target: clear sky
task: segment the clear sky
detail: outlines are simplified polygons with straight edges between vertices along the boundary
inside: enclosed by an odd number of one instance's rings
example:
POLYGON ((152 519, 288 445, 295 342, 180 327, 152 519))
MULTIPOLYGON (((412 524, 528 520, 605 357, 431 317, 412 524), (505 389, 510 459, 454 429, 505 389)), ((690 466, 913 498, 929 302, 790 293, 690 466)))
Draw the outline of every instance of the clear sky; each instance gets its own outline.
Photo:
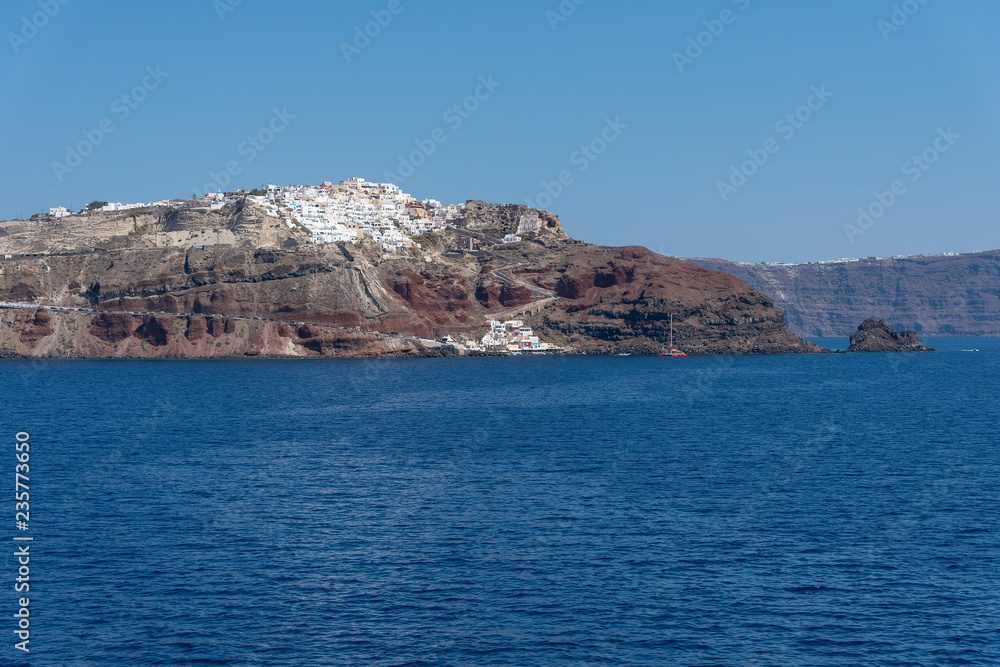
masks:
POLYGON ((233 166, 230 188, 335 181, 354 176, 383 181, 389 171, 404 190, 420 198, 547 204, 573 237, 610 245, 641 244, 669 255, 723 257, 744 261, 807 261, 845 257, 984 250, 999 247, 997 181, 1000 148, 1000 4, 993 0, 896 0, 861 0, 563 1, 360 0, 355 2, 196 0, 151 3, 116 0, 7 0, 0 10, 4 39, 0 49, 0 178, 3 184, 0 218, 9 219, 63 204, 78 209, 94 199, 127 202, 192 196, 233 166))

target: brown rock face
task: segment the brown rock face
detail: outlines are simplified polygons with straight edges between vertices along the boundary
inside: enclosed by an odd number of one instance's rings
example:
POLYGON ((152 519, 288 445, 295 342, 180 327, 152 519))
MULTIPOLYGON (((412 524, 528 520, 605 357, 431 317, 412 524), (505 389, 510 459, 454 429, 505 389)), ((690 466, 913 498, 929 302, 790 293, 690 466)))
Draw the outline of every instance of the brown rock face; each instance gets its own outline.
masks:
POLYGON ((187 318, 187 325, 185 333, 185 337, 191 342, 203 339, 207 334, 208 327, 206 319, 201 316, 192 316, 187 318))
POLYGON ((394 273, 388 287, 413 309, 420 312, 428 312, 441 311, 446 313, 471 312, 473 307, 469 286, 465 279, 453 274, 435 275, 428 272, 418 273, 410 269, 404 269, 394 273))
POLYGON ((821 348, 798 338, 785 329, 783 315, 770 300, 729 275, 709 271, 683 261, 658 255, 641 247, 607 248, 592 246, 575 246, 544 267, 520 269, 517 273, 522 280, 531 279, 538 286, 556 292, 561 298, 544 311, 539 328, 543 333, 564 339, 583 336, 603 344, 641 348, 644 343, 662 344, 669 338, 669 317, 674 314, 675 346, 689 353, 736 353, 819 352, 821 348))
POLYGON ((135 333, 135 337, 157 347, 166 346, 170 340, 173 324, 173 317, 165 315, 148 315, 143 317, 142 323, 135 333))
POLYGON ((298 337, 302 339, 311 339, 319 337, 321 335, 321 331, 318 327, 311 325, 301 325, 296 332, 298 337))
POLYGON ((19 323, 22 327, 20 337, 20 341, 26 344, 33 345, 42 339, 51 335, 53 331, 51 324, 51 317, 48 311, 44 309, 40 309, 35 312, 33 318, 27 313, 23 313, 19 315, 19 323))
POLYGON ((534 300, 531 291, 526 287, 519 285, 505 285, 501 288, 498 302, 506 308, 511 308, 529 304, 534 300))
POLYGON ((132 336, 136 328, 135 320, 131 315, 123 313, 103 313, 94 317, 88 330, 91 335, 112 344, 120 342, 132 336))
POLYGON ((916 332, 912 331, 899 332, 892 329, 880 320, 869 319, 862 323, 856 333, 851 336, 848 352, 921 352, 934 350, 923 345, 916 332))
POLYGON ((511 204, 495 204, 477 200, 471 200, 466 203, 460 223, 463 228, 492 235, 501 238, 508 234, 517 232, 520 220, 523 215, 533 214, 538 215, 541 226, 540 233, 548 233, 560 237, 566 237, 558 217, 548 212, 531 208, 525 205, 511 204))
POLYGON ((225 319, 220 317, 211 317, 207 323, 207 329, 209 334, 214 338, 218 338, 224 335, 226 331, 225 319))

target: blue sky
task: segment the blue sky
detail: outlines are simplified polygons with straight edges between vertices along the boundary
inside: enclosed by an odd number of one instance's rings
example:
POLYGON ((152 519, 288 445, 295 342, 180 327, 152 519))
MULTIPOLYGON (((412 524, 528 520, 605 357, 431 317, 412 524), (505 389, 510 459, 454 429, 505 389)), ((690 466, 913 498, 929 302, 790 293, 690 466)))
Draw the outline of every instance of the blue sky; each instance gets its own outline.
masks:
POLYGON ((0 176, 4 184, 0 218, 9 219, 58 205, 80 208, 91 200, 145 201, 200 192, 233 163, 232 187, 319 182, 356 176, 383 181, 391 171, 405 190, 421 198, 547 203, 573 237, 610 245, 641 244, 670 255, 723 257, 744 261, 793 261, 998 248, 997 157, 1000 153, 999 6, 994 0, 847 0, 825 3, 778 0, 678 2, 575 0, 502 3, 400 0, 277 3, 254 0, 176 0, 170 3, 66 0, 8 0, 1 10, 0 176), (66 149, 81 144, 97 144, 76 163, 66 149), (927 152, 934 162, 915 169, 910 158, 927 152), (793 134, 780 120, 798 112, 793 134), (875 214, 858 225, 859 207, 875 214), (375 38, 354 40, 367 27, 375 38))

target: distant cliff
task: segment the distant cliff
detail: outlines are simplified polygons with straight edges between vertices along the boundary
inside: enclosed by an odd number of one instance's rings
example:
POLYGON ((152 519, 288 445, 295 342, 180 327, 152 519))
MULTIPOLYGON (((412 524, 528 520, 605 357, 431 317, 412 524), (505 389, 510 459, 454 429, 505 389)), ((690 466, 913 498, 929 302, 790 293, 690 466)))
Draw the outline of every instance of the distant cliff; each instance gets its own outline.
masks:
POLYGON ((786 265, 736 263, 724 260, 696 258, 688 261, 709 269, 730 273, 773 299, 784 312, 790 330, 804 336, 847 336, 855 332, 858 322, 871 318, 884 320, 894 329, 910 329, 926 336, 1000 336, 1000 250, 970 254, 786 265))

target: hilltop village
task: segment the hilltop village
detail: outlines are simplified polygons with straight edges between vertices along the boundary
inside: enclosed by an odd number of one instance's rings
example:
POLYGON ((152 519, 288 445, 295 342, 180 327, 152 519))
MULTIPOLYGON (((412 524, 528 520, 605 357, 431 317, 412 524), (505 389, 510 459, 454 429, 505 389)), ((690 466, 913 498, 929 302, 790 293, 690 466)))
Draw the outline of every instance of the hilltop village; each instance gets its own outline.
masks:
MULTIPOLYGON (((478 233, 462 228, 467 204, 444 204, 434 199, 418 200, 394 184, 369 182, 362 178, 351 178, 335 184, 280 186, 268 185, 252 190, 210 193, 188 200, 168 199, 145 203, 130 203, 95 201, 77 213, 61 206, 31 217, 34 222, 52 221, 95 231, 110 225, 115 235, 124 232, 137 243, 152 247, 194 251, 225 250, 245 246, 249 239, 236 233, 231 223, 207 230, 203 221, 192 225, 185 222, 207 215, 233 216, 236 211, 255 211, 250 218, 273 220, 272 225, 287 230, 284 247, 335 246, 380 249, 384 258, 420 256, 429 263, 442 252, 442 232, 449 231, 443 250, 445 257, 494 256, 488 249, 521 243, 524 236, 536 234, 543 223, 536 212, 521 206, 509 226, 499 233, 478 233), (142 223, 151 216, 174 221, 154 228, 142 223), (421 251, 421 239, 428 248, 437 247, 436 254, 421 251)), ((564 348, 542 340, 524 321, 505 317, 502 321, 487 319, 479 325, 478 333, 459 326, 454 335, 442 334, 440 338, 413 337, 391 332, 390 336, 410 338, 424 345, 433 344, 449 346, 466 353, 538 354, 563 352, 564 348)), ((68 251, 64 248, 18 255, 0 253, 0 261, 22 257, 70 256, 109 251, 104 248, 86 246, 68 251)), ((40 305, 55 312, 99 313, 83 306, 63 307, 52 304, 0 300, 0 308, 29 309, 40 305)), ((522 290, 528 299, 551 298, 551 293, 518 283, 507 275, 496 271, 495 277, 501 285, 522 290)), ((276 323, 307 327, 310 322, 271 318, 276 323)), ((138 318, 156 313, 141 311, 122 311, 138 318)), ((510 306, 510 298, 501 295, 499 306, 510 306)), ((366 331, 363 327, 332 327, 353 331, 366 331)), ((180 317, 189 313, 171 311, 164 314, 180 317)), ((246 321, 263 321, 267 318, 248 317, 246 321)))
MULTIPOLYGON (((302 185, 284 186, 268 185, 256 190, 209 193, 200 199, 184 200, 163 200, 146 203, 95 202, 79 212, 80 215, 134 211, 167 207, 195 211, 215 211, 244 200, 262 211, 266 216, 283 220, 289 229, 303 228, 313 244, 355 243, 368 238, 382 247, 386 253, 394 253, 418 246, 414 238, 423 234, 442 231, 461 217, 463 204, 444 205, 436 199, 417 200, 394 184, 369 182, 362 178, 351 178, 338 183, 324 182, 317 186, 302 185)), ((539 231, 540 223, 538 215, 526 214, 521 216, 516 233, 507 234, 501 241, 507 244, 521 242, 522 235, 539 231)), ((75 214, 64 207, 49 208, 50 217, 64 218, 75 214)), ((192 247, 203 247, 202 243, 192 243, 192 247)))

